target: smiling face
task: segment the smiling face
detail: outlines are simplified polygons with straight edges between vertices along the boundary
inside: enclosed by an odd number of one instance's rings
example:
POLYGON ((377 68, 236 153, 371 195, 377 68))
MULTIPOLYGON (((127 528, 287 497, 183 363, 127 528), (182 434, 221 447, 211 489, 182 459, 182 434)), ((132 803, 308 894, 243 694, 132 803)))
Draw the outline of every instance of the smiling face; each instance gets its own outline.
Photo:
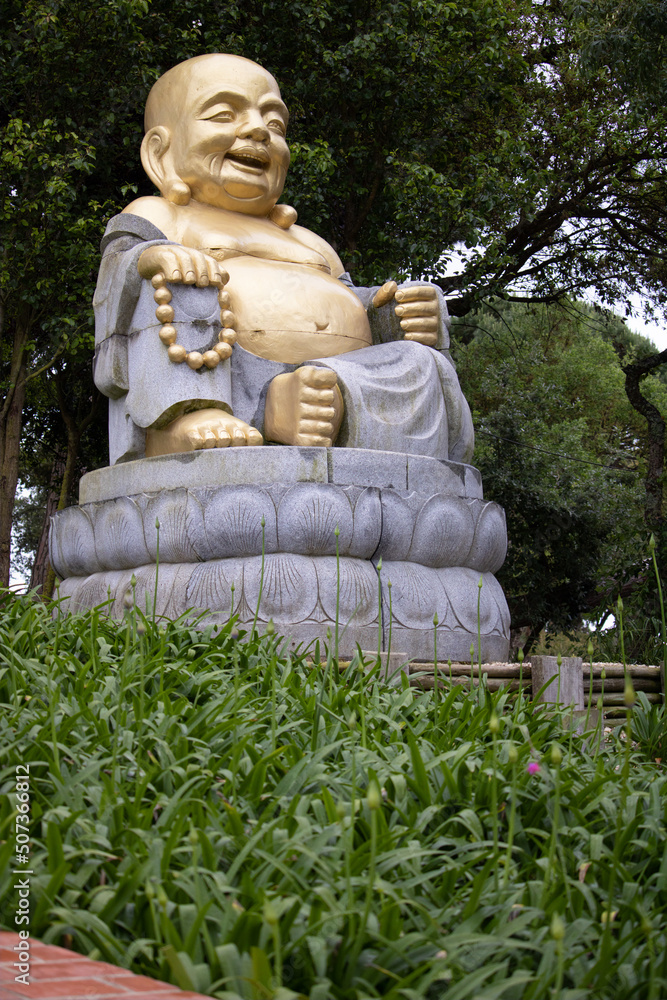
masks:
POLYGON ((208 55, 189 60, 172 69, 160 79, 149 96, 146 111, 147 140, 152 129, 158 131, 166 125, 169 135, 168 147, 160 153, 161 171, 165 179, 176 177, 189 186, 192 198, 199 202, 228 210, 254 215, 268 215, 282 192, 290 157, 285 138, 288 115, 276 82, 268 72, 249 60, 227 55, 208 55))

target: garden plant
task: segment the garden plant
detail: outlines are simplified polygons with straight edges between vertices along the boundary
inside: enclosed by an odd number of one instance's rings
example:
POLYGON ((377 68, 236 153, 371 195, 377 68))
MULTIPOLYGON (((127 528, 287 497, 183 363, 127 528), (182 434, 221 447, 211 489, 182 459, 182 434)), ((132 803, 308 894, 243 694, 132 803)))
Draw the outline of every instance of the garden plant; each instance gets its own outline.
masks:
POLYGON ((4 600, 0 619, 0 927, 14 930, 15 765, 30 766, 32 935, 217 998, 252 1000, 360 1000, 367 997, 530 1000, 592 998, 657 1000, 667 995, 667 772, 659 754, 667 741, 664 708, 631 697, 626 724, 606 734, 592 712, 584 736, 569 724, 568 711, 540 712, 521 694, 451 686, 421 693, 402 681, 388 686, 356 656, 344 670, 326 650, 291 651, 278 635, 237 634, 233 620, 219 628, 155 621, 132 607, 120 623, 100 609, 66 618, 28 596, 4 600))

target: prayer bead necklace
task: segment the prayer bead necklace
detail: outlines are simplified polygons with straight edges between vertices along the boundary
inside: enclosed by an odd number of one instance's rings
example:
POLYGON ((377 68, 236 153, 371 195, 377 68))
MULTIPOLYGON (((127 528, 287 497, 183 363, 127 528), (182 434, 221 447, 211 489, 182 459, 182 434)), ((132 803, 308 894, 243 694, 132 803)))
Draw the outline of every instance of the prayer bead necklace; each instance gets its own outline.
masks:
POLYGON ((182 345, 176 343, 177 331, 172 324, 174 319, 174 310, 171 304, 172 294, 168 287, 165 275, 159 272, 150 279, 154 290, 154 299, 156 303, 156 318, 162 324, 159 334, 160 340, 168 349, 169 360, 180 365, 185 360, 191 369, 195 370, 205 366, 213 370, 219 362, 231 356, 232 346, 236 340, 236 332, 229 324, 235 319, 229 309, 230 301, 229 294, 223 290, 228 277, 218 289, 218 303, 220 307, 220 318, 222 326, 218 341, 213 348, 202 353, 195 351, 188 352, 182 345))

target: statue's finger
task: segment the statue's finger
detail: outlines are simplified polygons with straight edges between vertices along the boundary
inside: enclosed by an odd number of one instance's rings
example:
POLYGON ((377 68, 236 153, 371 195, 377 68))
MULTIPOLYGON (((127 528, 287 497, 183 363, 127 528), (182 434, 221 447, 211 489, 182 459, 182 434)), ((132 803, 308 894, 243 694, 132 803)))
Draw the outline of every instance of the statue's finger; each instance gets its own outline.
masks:
POLYGON ((301 413, 303 418, 311 420, 321 420, 332 421, 335 415, 335 410, 333 406, 323 406, 308 404, 304 404, 301 408, 301 413))
POLYGON ((404 336, 404 340, 410 341, 433 347, 437 341, 437 334, 433 333, 425 333, 418 332, 414 333, 406 333, 404 336))
POLYGON ((296 442, 299 446, 306 447, 332 447, 332 437, 320 435, 302 433, 296 436, 296 442))
POLYGON ((300 398, 303 403, 328 406, 333 405, 334 401, 334 389, 316 389, 306 385, 302 387, 300 394, 300 398))
POLYGON ((437 333, 438 325, 437 318, 424 317, 414 318, 402 319, 400 322, 401 327, 405 333, 412 332, 432 332, 437 333))
POLYGON ((306 434, 313 434, 321 436, 330 436, 332 432, 332 426, 329 421, 321 420, 308 420, 301 419, 299 422, 299 432, 306 434))
POLYGON ((389 302, 394 296, 398 287, 397 283, 391 280, 384 283, 375 294, 372 303, 375 308, 379 308, 389 302))
POLYGON ((419 301, 411 302, 405 304, 397 305, 395 309, 396 315, 400 318, 408 318, 424 316, 438 316, 438 304, 436 300, 430 300, 426 301, 420 300, 419 301))
POLYGON ((336 373, 330 369, 311 366, 304 366, 296 370, 305 385, 314 388, 332 389, 336 384, 337 380, 336 373))
POLYGON ((416 285, 399 289, 396 293, 395 298, 398 303, 403 303, 421 300, 437 300, 437 289, 432 286, 424 285, 416 285))

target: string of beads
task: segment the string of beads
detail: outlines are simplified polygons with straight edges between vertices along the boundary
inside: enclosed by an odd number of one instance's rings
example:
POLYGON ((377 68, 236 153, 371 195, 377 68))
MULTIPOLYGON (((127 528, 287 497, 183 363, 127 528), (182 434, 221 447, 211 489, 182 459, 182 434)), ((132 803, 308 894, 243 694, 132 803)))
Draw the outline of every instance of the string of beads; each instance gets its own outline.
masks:
POLYGON ((159 272, 152 277, 151 282, 154 289, 154 299, 156 303, 156 318, 162 324, 159 334, 160 340, 168 349, 169 359, 174 363, 179 364, 185 361, 191 369, 195 370, 205 366, 212 370, 223 360, 231 356, 232 346, 236 340, 236 332, 231 325, 235 317, 230 310, 230 298, 223 285, 230 279, 223 275, 223 282, 218 288, 218 301, 220 308, 220 319, 222 327, 218 341, 213 348, 202 353, 195 351, 188 352, 186 348, 176 342, 177 332, 173 324, 174 310, 171 304, 172 294, 167 285, 167 281, 163 273, 159 272))

